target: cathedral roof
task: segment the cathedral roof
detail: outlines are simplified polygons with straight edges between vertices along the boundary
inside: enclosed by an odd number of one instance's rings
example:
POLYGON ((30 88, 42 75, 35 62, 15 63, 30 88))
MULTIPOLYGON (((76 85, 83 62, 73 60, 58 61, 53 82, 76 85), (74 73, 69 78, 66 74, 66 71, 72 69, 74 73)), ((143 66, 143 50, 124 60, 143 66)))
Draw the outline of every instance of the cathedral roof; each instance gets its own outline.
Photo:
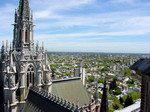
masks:
POLYGON ((143 74, 150 75, 150 59, 141 59, 139 60, 133 64, 130 68, 133 70, 141 72, 143 74))
POLYGON ((89 95, 86 90, 84 86, 82 85, 81 80, 80 78, 70 78, 72 79, 57 80, 53 80, 52 83, 52 93, 59 97, 60 97, 69 101, 79 106, 80 107, 87 105, 91 104, 90 103, 90 99, 89 95))
POLYGON ((62 99, 63 98, 56 97, 55 95, 51 94, 46 91, 42 89, 40 89, 37 87, 31 87, 29 91, 28 97, 27 98, 26 103, 23 109, 23 112, 78 112, 78 107, 77 107, 73 104, 67 101, 62 99))
POLYGON ((46 90, 40 89, 37 87, 31 87, 29 91, 28 97, 27 98, 26 103, 24 107, 23 112, 50 112, 48 111, 57 112, 76 112, 80 111, 78 109, 81 107, 85 106, 85 104, 88 105, 90 104, 90 99, 86 90, 82 84, 80 78, 70 78, 72 79, 54 80, 52 82, 52 92, 50 93, 49 94, 46 90), (74 105, 78 105, 80 107, 78 107, 74 105))

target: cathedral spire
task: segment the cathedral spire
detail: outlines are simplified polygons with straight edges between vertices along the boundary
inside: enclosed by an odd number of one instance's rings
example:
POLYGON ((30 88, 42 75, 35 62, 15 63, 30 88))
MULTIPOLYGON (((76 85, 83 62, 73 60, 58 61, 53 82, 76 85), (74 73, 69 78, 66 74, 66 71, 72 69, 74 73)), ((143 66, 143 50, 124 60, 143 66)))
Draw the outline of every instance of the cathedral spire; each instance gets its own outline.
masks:
POLYGON ((108 112, 108 104, 107 91, 106 82, 106 78, 104 82, 103 93, 101 103, 100 112, 108 112))
POLYGON ((6 49, 5 47, 7 53, 8 49, 8 40, 6 40, 6 49))
POLYGON ((1 54, 1 59, 4 59, 5 48, 4 45, 4 41, 2 41, 1 54))
POLYGON ((40 51, 39 50, 39 41, 37 41, 36 46, 36 52, 40 51))
POLYGON ((17 21, 17 10, 15 8, 15 16, 14 20, 15 24, 14 22, 15 25, 17 21))
POLYGON ((29 1, 30 0, 20 0, 19 4, 19 8, 18 9, 16 13, 15 11, 15 17, 14 32, 13 45, 13 49, 15 49, 17 51, 28 50, 28 51, 33 50, 34 45, 33 32, 33 22, 32 18, 33 18, 31 14, 33 13, 30 12, 29 1))
POLYGON ((29 20, 30 14, 29 1, 27 0, 20 0, 19 5, 19 10, 18 8, 19 15, 21 18, 22 19, 27 19, 28 18, 29 20))
POLYGON ((10 50, 12 50, 11 41, 10 43, 10 50))
POLYGON ((4 41, 2 41, 2 45, 1 50, 4 50, 4 41))
POLYGON ((44 42, 42 42, 42 51, 44 51, 44 42))

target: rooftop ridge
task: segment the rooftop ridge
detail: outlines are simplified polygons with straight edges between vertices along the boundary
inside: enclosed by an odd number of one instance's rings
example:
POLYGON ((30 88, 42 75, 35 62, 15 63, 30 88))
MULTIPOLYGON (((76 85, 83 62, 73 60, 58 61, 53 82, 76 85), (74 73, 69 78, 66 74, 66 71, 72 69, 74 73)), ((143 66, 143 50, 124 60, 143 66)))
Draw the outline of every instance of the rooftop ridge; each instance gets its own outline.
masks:
POLYGON ((82 78, 78 77, 73 77, 73 78, 61 79, 56 80, 52 80, 52 83, 59 82, 69 81, 74 80, 80 80, 82 78))
POLYGON ((30 89, 30 91, 34 92, 43 97, 61 106, 64 108, 65 108, 73 112, 79 112, 79 109, 77 105, 75 107, 75 104, 71 103, 70 102, 59 97, 51 93, 50 93, 47 91, 43 89, 41 89, 35 86, 31 86, 30 89))

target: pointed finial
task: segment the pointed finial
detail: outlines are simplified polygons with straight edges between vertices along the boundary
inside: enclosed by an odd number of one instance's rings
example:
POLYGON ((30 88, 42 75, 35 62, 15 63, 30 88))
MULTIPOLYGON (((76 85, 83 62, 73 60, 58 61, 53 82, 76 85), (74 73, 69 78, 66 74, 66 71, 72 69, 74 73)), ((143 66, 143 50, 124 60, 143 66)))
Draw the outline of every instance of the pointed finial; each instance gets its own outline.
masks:
POLYGON ((6 40, 6 53, 8 50, 8 40, 6 40))
POLYGON ((4 46, 4 41, 2 41, 2 46, 4 46))
POLYGON ((31 10, 30 14, 31 12, 31 21, 33 18, 33 11, 31 10))
POLYGON ((15 8, 15 16, 14 21, 16 24, 17 20, 17 10, 15 8))
POLYGON ((17 10, 15 8, 15 15, 17 15, 17 10))
POLYGON ((42 49, 44 52, 44 42, 42 42, 42 49))
POLYGON ((10 43, 10 52, 12 50, 11 41, 10 43))
POLYGON ((13 67, 13 55, 11 51, 10 58, 10 66, 13 67))
POLYGON ((37 41, 36 47, 36 51, 40 50, 39 49, 39 41, 37 41))
POLYGON ((4 45, 4 41, 2 41, 1 54, 1 59, 4 59, 5 56, 4 55, 5 50, 4 45))

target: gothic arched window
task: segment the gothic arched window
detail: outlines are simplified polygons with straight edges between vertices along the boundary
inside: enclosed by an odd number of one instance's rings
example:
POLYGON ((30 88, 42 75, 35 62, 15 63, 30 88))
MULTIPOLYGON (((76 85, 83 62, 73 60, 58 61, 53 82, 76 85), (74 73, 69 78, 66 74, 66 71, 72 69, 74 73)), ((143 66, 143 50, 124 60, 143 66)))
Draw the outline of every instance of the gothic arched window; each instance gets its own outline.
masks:
POLYGON ((27 70, 27 87, 29 87, 29 85, 34 85, 34 81, 35 83, 34 79, 35 81, 34 74, 34 67, 31 65, 30 65, 27 70))
POLYGON ((26 29, 25 36, 25 41, 27 44, 28 40, 28 31, 26 29))

